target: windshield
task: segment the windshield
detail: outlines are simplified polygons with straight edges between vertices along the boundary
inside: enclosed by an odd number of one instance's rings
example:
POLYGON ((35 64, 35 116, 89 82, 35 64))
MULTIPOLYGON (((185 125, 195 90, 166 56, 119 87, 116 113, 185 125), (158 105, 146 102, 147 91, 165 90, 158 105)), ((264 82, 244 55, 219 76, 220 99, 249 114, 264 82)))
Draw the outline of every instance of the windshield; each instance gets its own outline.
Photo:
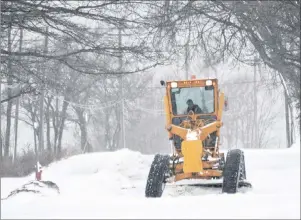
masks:
POLYGON ((214 89, 209 90, 205 90, 205 87, 191 87, 189 88, 172 88, 171 90, 171 94, 172 110, 174 115, 180 115, 184 114, 186 115, 191 110, 196 114, 209 114, 214 112, 214 89))

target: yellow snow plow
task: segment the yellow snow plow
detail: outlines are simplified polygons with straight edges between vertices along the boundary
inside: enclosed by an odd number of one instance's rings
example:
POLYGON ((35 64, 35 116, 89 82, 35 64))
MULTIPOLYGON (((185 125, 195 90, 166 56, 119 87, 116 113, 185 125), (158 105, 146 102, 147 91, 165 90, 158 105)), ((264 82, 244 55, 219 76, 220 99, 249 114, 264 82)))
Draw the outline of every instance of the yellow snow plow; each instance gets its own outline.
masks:
MULTIPOLYGON (((145 191, 146 197, 161 197, 166 183, 174 183, 183 180, 200 179, 205 180, 221 180, 212 184, 208 181, 209 185, 222 187, 222 192, 227 193, 236 193, 239 187, 244 186, 252 187, 246 180, 246 173, 244 156, 243 151, 239 149, 235 149, 228 151, 226 158, 219 148, 220 144, 220 130, 223 124, 221 119, 223 110, 225 103, 224 93, 219 91, 217 79, 192 79, 194 80, 176 81, 161 81, 161 85, 166 87, 166 94, 164 98, 164 102, 166 118, 166 128, 171 145, 171 155, 166 155, 156 154, 150 168, 145 191)), ((205 186, 207 184, 200 184, 205 186)))

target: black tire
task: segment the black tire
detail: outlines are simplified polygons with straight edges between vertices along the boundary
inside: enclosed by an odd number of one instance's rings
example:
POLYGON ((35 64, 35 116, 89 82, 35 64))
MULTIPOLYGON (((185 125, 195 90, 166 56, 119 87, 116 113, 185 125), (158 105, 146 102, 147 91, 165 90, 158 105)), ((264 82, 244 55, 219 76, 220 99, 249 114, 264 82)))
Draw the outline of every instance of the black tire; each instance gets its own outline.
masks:
POLYGON ((245 165, 244 160, 244 156, 243 152, 239 149, 234 149, 229 151, 228 150, 225 166, 223 172, 223 179, 222 192, 232 194, 237 192, 239 186, 239 182, 245 180, 246 178, 245 165))
POLYGON ((165 185, 166 176, 168 176, 169 172, 169 163, 170 157, 167 155, 161 155, 157 154, 155 156, 150 169, 147 181, 145 192, 145 196, 148 197, 161 197, 163 193, 165 185))
POLYGON ((248 178, 246 176, 246 172, 245 157, 243 151, 242 154, 242 158, 241 167, 242 165, 240 180, 244 180, 248 178))

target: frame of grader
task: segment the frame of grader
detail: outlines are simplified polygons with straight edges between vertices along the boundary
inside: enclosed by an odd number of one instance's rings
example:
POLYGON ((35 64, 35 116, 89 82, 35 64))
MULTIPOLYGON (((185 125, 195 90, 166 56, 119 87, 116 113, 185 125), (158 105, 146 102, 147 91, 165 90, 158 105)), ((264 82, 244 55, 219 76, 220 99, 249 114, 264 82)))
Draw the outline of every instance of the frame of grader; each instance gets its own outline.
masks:
POLYGON ((221 180, 209 185, 222 187, 222 193, 236 193, 239 187, 245 186, 251 188, 251 184, 246 181, 246 175, 245 160, 243 151, 239 149, 232 149, 227 152, 226 161, 224 154, 219 151, 220 139, 220 130, 223 124, 221 119, 224 105, 226 105, 224 93, 219 91, 217 79, 194 79, 182 81, 161 81, 161 85, 166 87, 166 94, 164 97, 164 103, 166 118, 166 128, 171 145, 171 155, 166 155, 156 154, 153 160, 148 176, 145 192, 145 197, 161 197, 163 193, 166 183, 173 183, 183 180, 221 180), (196 103, 202 105, 203 110, 199 112, 187 109, 184 113, 180 113, 180 109, 184 110, 187 106, 187 98, 191 101, 190 96, 200 100, 196 103))

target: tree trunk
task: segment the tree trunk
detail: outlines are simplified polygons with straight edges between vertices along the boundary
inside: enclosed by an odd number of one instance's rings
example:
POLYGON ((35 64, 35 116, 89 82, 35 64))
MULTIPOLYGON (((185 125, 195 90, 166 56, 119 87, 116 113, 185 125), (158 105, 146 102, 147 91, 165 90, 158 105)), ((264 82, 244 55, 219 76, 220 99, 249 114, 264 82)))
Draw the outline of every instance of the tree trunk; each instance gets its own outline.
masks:
MULTIPOLYGON (((37 139, 38 135, 38 134, 37 130, 38 131, 35 127, 34 130, 34 144, 35 158, 35 163, 36 165, 39 160, 39 156, 38 143, 37 139)), ((36 168, 37 170, 37 167, 36 168)))
POLYGON ((295 128, 294 121, 293 110, 292 105, 290 99, 289 102, 289 109, 291 121, 290 127, 291 127, 290 139, 292 145, 293 144, 295 140, 295 128))
POLYGON ((238 125, 237 120, 232 120, 235 121, 235 142, 236 148, 240 148, 244 146, 238 146, 239 134, 238 129, 238 125))
MULTIPOLYGON (((5 149, 4 156, 7 157, 9 156, 10 143, 11 119, 11 113, 12 109, 13 99, 10 99, 12 95, 12 88, 11 90, 12 82, 12 64, 11 57, 9 54, 8 61, 8 80, 7 78, 8 86, 7 95, 9 102, 8 100, 7 109, 7 121, 6 126, 5 145, 5 149)), ((10 52, 12 51, 11 32, 11 26, 9 23, 8 36, 8 51, 10 52)))
MULTIPOLYGON (((14 150, 14 163, 17 157, 17 150, 18 134, 18 129, 19 113, 19 108, 20 100, 18 96, 16 99, 16 104, 15 121, 15 141, 14 145, 15 143, 14 150)), ((19 52, 22 52, 23 35, 23 30, 21 27, 20 32, 20 37, 19 48, 19 52)))
POLYGON ((69 104, 68 102, 69 100, 65 98, 63 103, 63 107, 62 110, 60 123, 59 128, 58 138, 57 153, 57 157, 60 158, 61 156, 62 145, 61 147, 62 138, 64 129, 65 120, 66 118, 66 114, 67 108, 69 104))
POLYGON ((56 123, 55 130, 55 153, 57 153, 58 139, 59 119, 59 100, 60 99, 56 98, 55 115, 55 125, 56 123))
MULTIPOLYGON (((44 151, 44 107, 45 87, 44 82, 43 82, 41 86, 41 90, 39 108, 40 126, 39 136, 40 134, 39 143, 39 150, 40 152, 44 151)), ((44 43, 44 49, 43 53, 46 55, 48 52, 48 34, 47 36, 48 31, 48 27, 46 27, 46 33, 44 43)), ((46 69, 45 68, 46 67, 45 64, 42 68, 44 69, 41 70, 42 78, 44 80, 45 80, 45 73, 46 69)))
MULTIPOLYGON (((4 156, 7 157, 9 156, 10 142, 10 138, 11 122, 11 118, 12 104, 12 100, 10 100, 9 102, 8 100, 7 111, 7 120, 6 127, 5 144, 5 149, 4 156)), ((11 92, 8 92, 8 97, 12 96, 11 95, 11 92)))
POLYGON ((253 141, 251 143, 251 147, 255 146, 255 148, 257 148, 259 147, 258 140, 258 127, 257 122, 258 124, 257 115, 257 89, 258 91, 256 80, 257 82, 257 68, 256 70, 258 60, 256 59, 258 58, 254 57, 254 76, 253 80, 254 80, 253 90, 254 100, 253 104, 254 110, 254 118, 252 131, 254 131, 253 141))
POLYGON ((38 145, 37 147, 38 143, 38 139, 39 137, 38 132, 38 128, 35 127, 37 123, 38 117, 37 119, 36 109, 33 108, 33 103, 31 103, 28 110, 30 113, 33 125, 34 133, 34 146, 36 157, 38 154, 38 145))
POLYGON ((122 145, 121 127, 121 122, 120 124, 121 117, 120 119, 121 114, 121 110, 117 108, 115 108, 116 122, 117 123, 113 136, 111 137, 112 139, 112 145, 110 150, 112 150, 121 149, 122 145))
POLYGON ((89 146, 89 144, 87 140, 87 129, 86 120, 84 116, 84 110, 83 110, 79 108, 75 108, 75 110, 77 114, 79 122, 79 126, 81 131, 81 149, 83 153, 89 152, 90 151, 89 146))
POLYGON ((50 108, 51 98, 48 97, 48 102, 46 108, 46 113, 45 117, 46 121, 46 128, 47 148, 48 152, 51 152, 52 148, 51 146, 50 135, 50 108))
MULTIPOLYGON (((58 134, 59 118, 59 116, 58 111, 59 113, 58 106, 58 98, 56 98, 56 101, 55 108, 52 108, 52 122, 54 134, 54 139, 53 143, 54 143, 53 147, 53 151, 54 155, 57 155, 57 150, 58 134)), ((51 105, 50 103, 49 106, 51 105)))
MULTIPOLYGON (((109 123, 110 115, 110 109, 106 108, 104 108, 104 125, 105 129, 104 140, 105 149, 108 150, 110 147, 110 127, 109 123)), ((108 94, 107 86, 107 82, 105 78, 104 83, 104 91, 105 93, 104 98, 104 102, 107 103, 109 99, 108 94)))
MULTIPOLYGON (((2 82, 1 84, 2 78, 0 73, 0 159, 2 162, 3 156, 3 151, 2 136, 2 106, 1 102, 2 98, 2 92, 1 94, 2 88, 2 82)), ((0 64, 1 62, 1 57, 0 59, 0 64)), ((0 7, 1 9, 1 5, 0 7)))
MULTIPOLYGON (((2 107, 1 103, 2 99, 2 74, 0 74, 0 159, 2 162, 3 156, 3 144, 2 139, 3 141, 2 136, 2 107)), ((1 6, 1 2, 0 4, 0 14, 2 10, 1 6)), ((2 33, 1 28, 1 23, 0 26, 0 33, 2 33)), ((0 66, 2 61, 1 60, 1 54, 0 57, 0 66)), ((1 43, 0 45, 0 52, 1 50, 1 43)))
POLYGON ((34 129, 34 147, 35 155, 39 154, 38 153, 37 140, 37 133, 35 127, 34 129))
POLYGON ((85 152, 90 152, 90 147, 88 142, 87 141, 87 136, 86 123, 85 123, 81 125, 80 124, 81 136, 81 146, 82 152, 87 153, 85 152))
POLYGON ((109 122, 110 116, 109 111, 110 110, 106 109, 104 111, 104 116, 105 116, 104 120, 105 130, 105 138, 104 140, 105 148, 107 151, 110 147, 110 129, 109 122))
POLYGON ((18 128, 19 112, 19 96, 16 101, 17 102, 16 105, 15 120, 15 139, 14 154, 13 159, 14 157, 14 163, 17 156, 17 149, 18 133, 18 128))
POLYGON ((287 144, 287 148, 290 148, 291 146, 291 139, 290 134, 291 136, 290 127, 290 122, 289 111, 288 100, 288 96, 285 90, 284 89, 285 105, 285 115, 286 121, 285 119, 286 129, 286 134, 287 144))

